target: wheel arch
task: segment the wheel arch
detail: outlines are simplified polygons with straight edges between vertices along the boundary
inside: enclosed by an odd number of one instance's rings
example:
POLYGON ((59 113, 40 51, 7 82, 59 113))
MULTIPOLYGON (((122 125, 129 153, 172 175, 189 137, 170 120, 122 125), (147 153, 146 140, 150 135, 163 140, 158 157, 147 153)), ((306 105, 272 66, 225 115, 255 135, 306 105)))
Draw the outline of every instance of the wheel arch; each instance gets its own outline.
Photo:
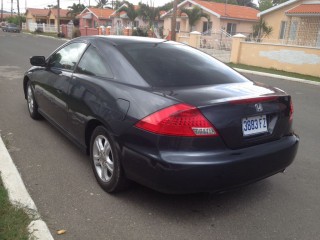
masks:
POLYGON ((28 81, 30 81, 29 77, 27 76, 25 76, 23 80, 23 87, 25 99, 27 99, 27 87, 28 81))
POLYGON ((89 156, 90 154, 90 146, 91 136, 95 128, 99 126, 104 126, 104 124, 100 121, 96 119, 91 119, 87 124, 85 130, 85 138, 86 152, 89 156))

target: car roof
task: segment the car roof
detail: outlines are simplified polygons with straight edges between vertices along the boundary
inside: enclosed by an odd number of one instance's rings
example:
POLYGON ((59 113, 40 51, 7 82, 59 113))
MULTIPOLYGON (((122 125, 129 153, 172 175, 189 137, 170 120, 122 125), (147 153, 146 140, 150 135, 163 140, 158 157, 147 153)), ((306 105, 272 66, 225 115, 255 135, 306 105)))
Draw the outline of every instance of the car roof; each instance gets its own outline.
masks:
POLYGON ((92 41, 96 40, 100 40, 116 45, 122 45, 134 43, 158 43, 163 42, 168 40, 164 39, 161 39, 144 37, 128 36, 106 36, 97 35, 93 36, 88 36, 80 37, 74 40, 83 40, 91 42, 92 41))

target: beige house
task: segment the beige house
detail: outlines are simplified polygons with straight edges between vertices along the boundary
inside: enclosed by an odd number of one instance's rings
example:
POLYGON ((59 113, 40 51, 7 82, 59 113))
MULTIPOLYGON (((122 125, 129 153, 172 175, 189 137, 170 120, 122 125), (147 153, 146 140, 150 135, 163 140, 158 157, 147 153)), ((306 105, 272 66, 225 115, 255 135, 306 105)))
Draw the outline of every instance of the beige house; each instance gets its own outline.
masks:
MULTIPOLYGON (((57 18, 57 9, 44 9, 28 8, 26 11, 26 20, 27 24, 32 23, 36 23, 41 24, 43 23, 57 26, 58 25, 57 18)), ((71 19, 72 21, 72 17, 73 16, 69 15, 68 16, 69 10, 64 9, 60 9, 60 24, 67 24, 71 19)))
POLYGON ((316 47, 320 47, 320 1, 300 0, 290 0, 286 2, 281 4, 259 13, 258 16, 264 20, 268 26, 272 27, 272 32, 265 41, 270 41, 270 42, 287 44, 296 45, 316 47))
POLYGON ((27 8, 26 13, 26 20, 27 24, 30 23, 41 23, 48 24, 48 20, 50 11, 50 9, 41 9, 31 8, 27 8))
MULTIPOLYGON (((178 5, 177 24, 177 31, 182 32, 190 32, 191 30, 189 25, 188 16, 180 11, 178 11, 184 8, 187 9, 191 9, 196 6, 200 7, 204 13, 210 16, 210 21, 206 18, 202 17, 196 24, 191 31, 196 31, 200 32, 205 33, 211 30, 223 30, 229 34, 234 35, 238 33, 241 33, 245 35, 249 35, 252 31, 253 25, 257 24, 259 20, 257 16, 259 11, 253 8, 241 6, 222 3, 202 1, 200 0, 186 0, 178 5)), ((171 28, 171 24, 172 14, 173 10, 172 9, 160 17, 164 20, 164 34, 167 36, 171 28)))
MULTIPOLYGON (((73 18, 69 13, 70 11, 66 9, 60 9, 60 25, 63 24, 68 24, 73 18)), ((49 24, 52 25, 58 26, 58 20, 57 22, 58 13, 57 9, 50 9, 49 18, 49 24)))

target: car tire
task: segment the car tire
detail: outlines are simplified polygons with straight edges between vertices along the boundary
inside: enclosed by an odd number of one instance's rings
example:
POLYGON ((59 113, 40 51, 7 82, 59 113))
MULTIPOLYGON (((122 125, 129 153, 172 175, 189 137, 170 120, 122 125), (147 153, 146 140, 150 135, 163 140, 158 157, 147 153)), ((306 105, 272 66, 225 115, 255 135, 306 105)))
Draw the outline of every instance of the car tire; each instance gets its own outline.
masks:
POLYGON ((27 101, 27 105, 29 113, 32 119, 33 119, 37 120, 41 118, 41 116, 38 111, 38 106, 36 102, 34 97, 34 93, 32 88, 30 80, 29 82, 28 80, 26 92, 27 101))
POLYGON ((90 143, 90 155, 92 168, 97 181, 104 190, 109 193, 121 191, 127 185, 127 181, 121 166, 119 155, 115 147, 115 143, 113 138, 111 137, 106 128, 102 126, 97 126, 93 132, 90 143))

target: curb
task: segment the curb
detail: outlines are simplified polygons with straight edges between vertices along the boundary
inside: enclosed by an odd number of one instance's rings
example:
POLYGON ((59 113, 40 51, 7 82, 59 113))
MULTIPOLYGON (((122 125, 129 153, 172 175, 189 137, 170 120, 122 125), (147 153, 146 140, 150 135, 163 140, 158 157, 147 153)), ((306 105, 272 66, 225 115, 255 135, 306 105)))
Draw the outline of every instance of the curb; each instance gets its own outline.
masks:
POLYGON ((20 208, 24 208, 31 219, 35 219, 29 224, 28 229, 31 239, 48 240, 54 240, 45 222, 41 220, 36 206, 29 194, 14 163, 9 154, 0 135, 0 167, 2 179, 4 185, 8 192, 10 202, 20 208))
POLYGON ((23 34, 30 35, 32 36, 45 38, 56 39, 56 40, 68 42, 70 39, 62 38, 55 37, 51 36, 49 36, 38 34, 34 34, 27 32, 22 32, 23 34))
POLYGON ((288 77, 286 76, 273 74, 261 72, 248 70, 236 68, 233 68, 237 71, 241 73, 247 73, 256 75, 260 76, 264 76, 269 77, 281 79, 291 81, 302 83, 304 83, 312 85, 320 86, 320 82, 317 82, 309 80, 301 79, 292 77, 288 77))

